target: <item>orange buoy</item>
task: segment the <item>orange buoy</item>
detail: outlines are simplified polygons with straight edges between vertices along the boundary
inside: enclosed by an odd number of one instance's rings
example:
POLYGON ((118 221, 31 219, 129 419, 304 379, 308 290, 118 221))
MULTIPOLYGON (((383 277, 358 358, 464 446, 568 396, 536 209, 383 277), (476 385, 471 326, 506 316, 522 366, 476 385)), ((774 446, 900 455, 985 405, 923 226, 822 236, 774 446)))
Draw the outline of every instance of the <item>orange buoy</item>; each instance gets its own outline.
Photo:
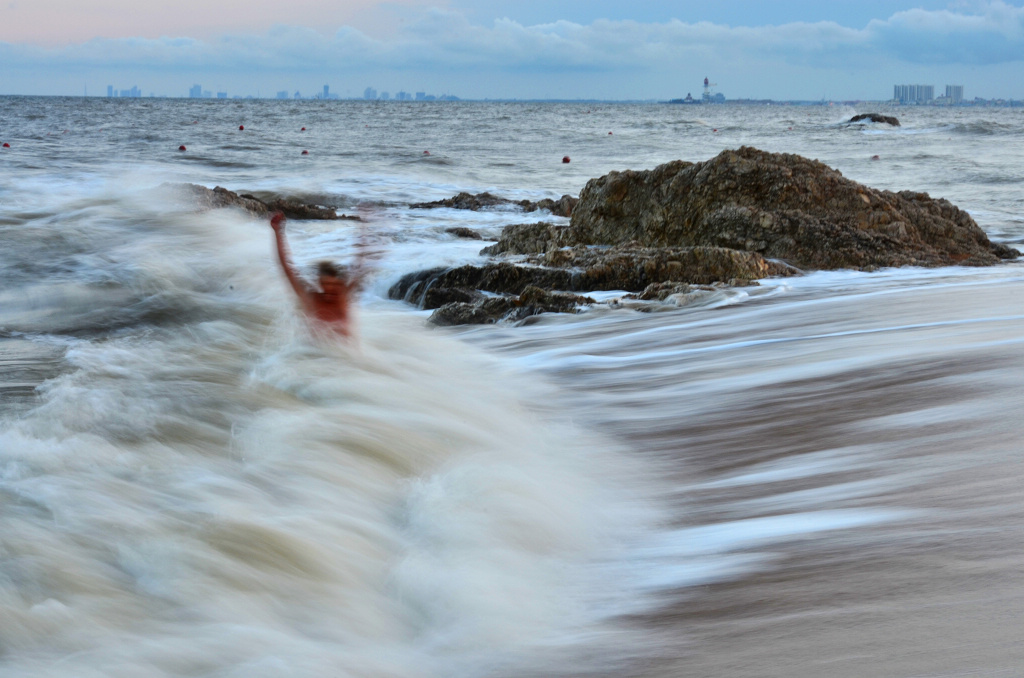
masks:
POLYGON ((179 151, 185 151, 187 150, 185 145, 180 145, 178 148, 179 151))
POLYGON ((570 157, 568 156, 563 156, 562 161, 564 164, 570 163, 570 157))

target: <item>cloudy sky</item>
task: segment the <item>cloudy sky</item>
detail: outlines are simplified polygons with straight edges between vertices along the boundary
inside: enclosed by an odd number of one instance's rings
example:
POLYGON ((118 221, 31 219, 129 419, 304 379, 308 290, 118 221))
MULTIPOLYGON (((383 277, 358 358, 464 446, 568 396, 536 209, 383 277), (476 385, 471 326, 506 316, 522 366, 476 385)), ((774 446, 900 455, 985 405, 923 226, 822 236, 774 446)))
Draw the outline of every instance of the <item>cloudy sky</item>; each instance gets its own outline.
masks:
POLYGON ((327 84, 341 96, 359 96, 367 86, 393 93, 400 90, 452 94, 465 98, 664 99, 699 93, 706 74, 727 98, 818 99, 890 99, 894 84, 932 84, 940 94, 946 84, 963 84, 966 98, 1024 98, 1024 0, 583 0, 179 0, 151 5, 134 0, 0 0, 0 94, 102 94, 108 84, 122 90, 137 85, 145 95, 185 96, 194 83, 233 95, 271 95, 280 89, 312 94, 327 84))

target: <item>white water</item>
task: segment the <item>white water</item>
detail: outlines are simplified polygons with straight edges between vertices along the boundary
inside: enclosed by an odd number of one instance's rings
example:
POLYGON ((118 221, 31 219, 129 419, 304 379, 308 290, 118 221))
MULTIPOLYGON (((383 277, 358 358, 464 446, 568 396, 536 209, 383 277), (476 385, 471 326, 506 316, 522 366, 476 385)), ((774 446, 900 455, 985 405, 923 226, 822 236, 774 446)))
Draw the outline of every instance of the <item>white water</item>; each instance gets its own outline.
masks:
MULTIPOLYGON (((0 673, 21 676, 823 675, 928 675, 927 671, 1002 671, 1022 661, 1005 623, 1021 600, 1018 492, 1022 271, 1016 262, 993 268, 818 273, 646 308, 601 308, 521 326, 431 330, 424 313, 385 298, 397 276, 421 268, 476 260, 482 242, 452 239, 443 229, 468 225, 493 238, 504 225, 534 219, 509 211, 411 210, 406 203, 489 189, 511 198, 556 197, 611 169, 648 167, 675 157, 698 160, 742 143, 817 157, 870 186, 931 191, 966 207, 993 236, 1020 245, 1020 112, 907 110, 902 130, 839 126, 847 112, 824 109, 702 109, 699 122, 688 107, 487 105, 408 107, 128 102, 4 99, 5 118, 17 129, 0 183, 0 387, 0 673), (161 183, 181 181, 329 197, 349 211, 370 200, 371 230, 383 253, 360 305, 357 345, 333 345, 308 336, 275 265, 268 225, 232 212, 195 213, 161 183), (972 651, 947 638, 971 638, 972 651)), ((297 262, 350 257, 357 233, 348 223, 292 222, 288 232, 297 262)))

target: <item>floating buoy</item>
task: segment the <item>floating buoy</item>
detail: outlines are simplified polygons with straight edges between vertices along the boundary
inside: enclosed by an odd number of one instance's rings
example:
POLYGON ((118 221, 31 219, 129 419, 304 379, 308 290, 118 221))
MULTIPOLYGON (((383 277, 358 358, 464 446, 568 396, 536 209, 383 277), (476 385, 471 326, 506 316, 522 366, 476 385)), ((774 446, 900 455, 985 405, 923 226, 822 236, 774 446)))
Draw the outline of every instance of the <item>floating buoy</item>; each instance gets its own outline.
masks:
POLYGON ((431 155, 429 150, 424 150, 423 153, 423 155, 427 156, 431 155))
POLYGON ((6 142, 4 142, 2 146, 4 148, 10 148, 10 144, 6 142))
POLYGON ((878 155, 873 155, 871 158, 872 161, 876 161, 880 160, 880 156, 878 155))
POLYGON ((242 131, 245 129, 244 126, 245 125, 239 125, 239 130, 242 131))
POLYGON ((309 155, 309 154, 308 150, 303 150, 301 153, 301 155, 309 155))
POLYGON ((306 127, 302 127, 300 131, 306 131, 306 127))
POLYGON ((717 128, 712 129, 713 133, 717 133, 717 128))
POLYGON ((608 135, 612 135, 614 133, 610 131, 609 130, 608 135))
POLYGON ((562 161, 562 163, 566 164, 570 163, 570 157, 568 156, 563 156, 562 161))
POLYGON ((179 151, 185 151, 187 150, 185 145, 180 145, 178 148, 179 151))

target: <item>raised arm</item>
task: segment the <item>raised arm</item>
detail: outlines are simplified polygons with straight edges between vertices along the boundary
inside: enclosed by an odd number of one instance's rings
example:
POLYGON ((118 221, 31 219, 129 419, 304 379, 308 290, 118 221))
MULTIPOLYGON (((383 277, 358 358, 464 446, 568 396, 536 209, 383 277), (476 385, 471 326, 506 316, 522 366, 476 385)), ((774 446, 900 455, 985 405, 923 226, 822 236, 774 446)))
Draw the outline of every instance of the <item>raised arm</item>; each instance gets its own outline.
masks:
POLYGON ((304 302, 308 299, 309 291, 298 276, 290 260, 287 243, 284 236, 285 226, 285 216, 280 212, 276 212, 271 216, 270 224, 275 233, 275 240, 278 257, 283 270, 294 291, 304 302))

